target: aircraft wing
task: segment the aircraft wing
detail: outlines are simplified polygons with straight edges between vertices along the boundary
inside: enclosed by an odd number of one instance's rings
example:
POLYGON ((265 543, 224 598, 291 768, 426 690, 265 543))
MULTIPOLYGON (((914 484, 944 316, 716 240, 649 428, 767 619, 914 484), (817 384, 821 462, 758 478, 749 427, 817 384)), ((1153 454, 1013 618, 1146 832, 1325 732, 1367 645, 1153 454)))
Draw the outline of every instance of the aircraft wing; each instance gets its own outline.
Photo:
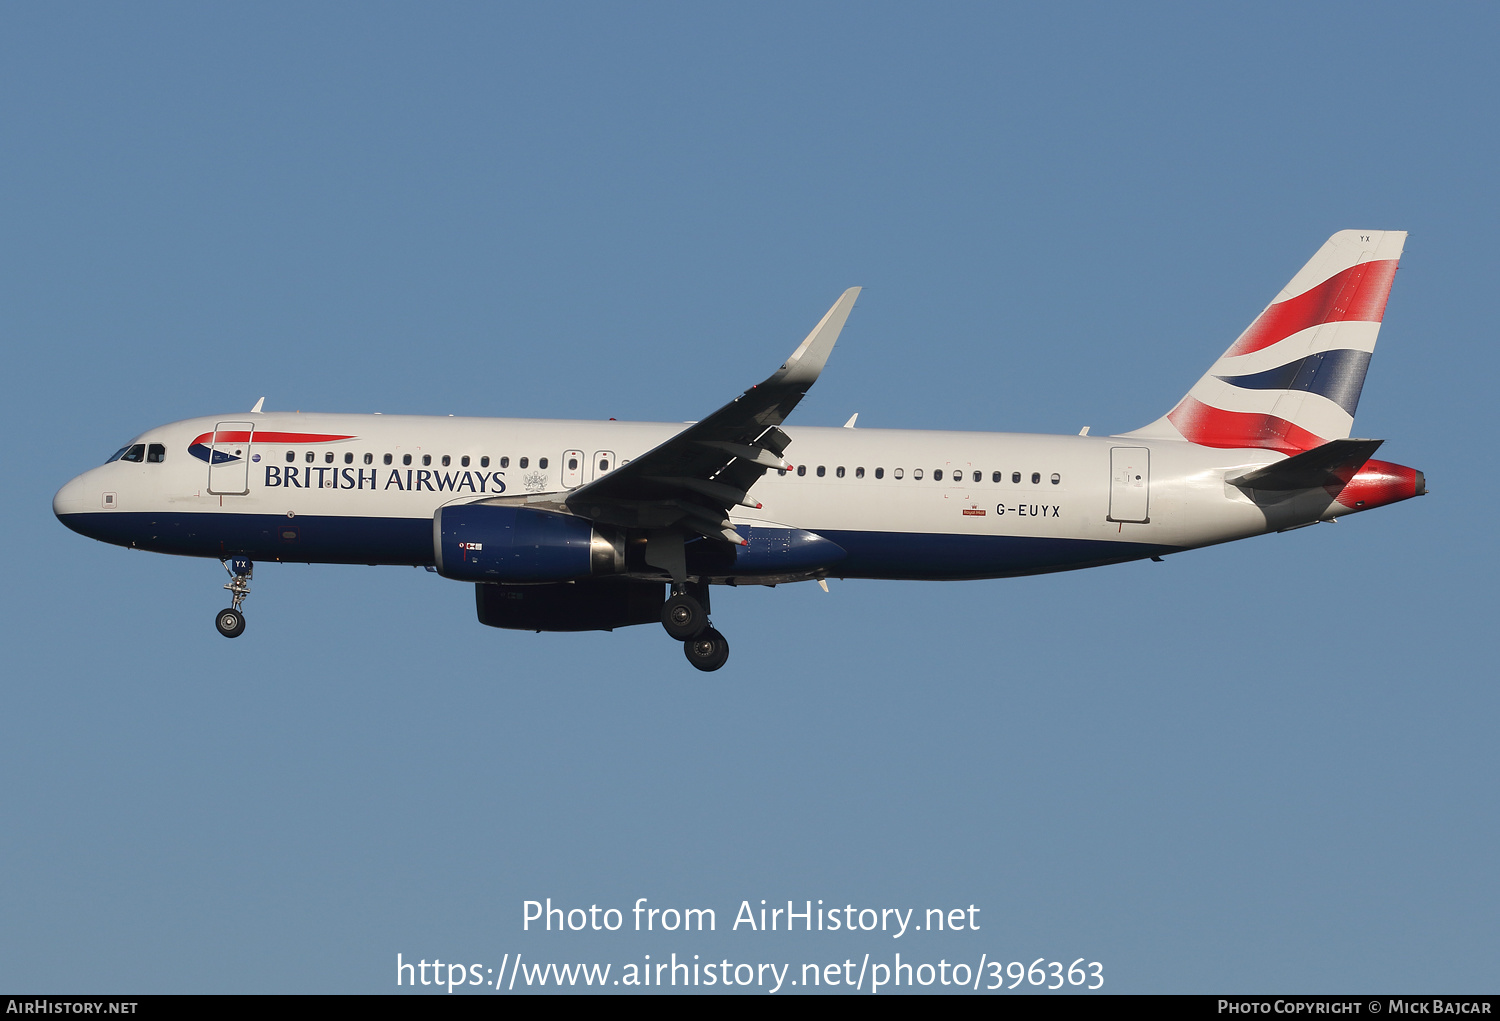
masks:
POLYGON ((741 544, 745 541, 727 520, 730 506, 760 507, 747 493, 767 470, 791 467, 781 456, 791 440, 779 427, 817 379, 857 299, 860 287, 848 288, 807 337, 775 373, 702 420, 607 475, 566 495, 564 502, 573 513, 599 521, 629 527, 662 528, 676 526, 713 538, 741 544))

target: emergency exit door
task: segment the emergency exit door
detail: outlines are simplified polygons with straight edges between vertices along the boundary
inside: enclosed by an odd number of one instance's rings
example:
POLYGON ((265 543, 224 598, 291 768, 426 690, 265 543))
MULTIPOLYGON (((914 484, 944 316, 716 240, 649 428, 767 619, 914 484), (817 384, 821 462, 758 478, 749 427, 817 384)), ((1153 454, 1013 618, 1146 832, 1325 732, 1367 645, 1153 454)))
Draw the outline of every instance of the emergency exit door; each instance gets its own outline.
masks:
POLYGON ((569 450, 564 452, 562 462, 561 484, 563 488, 570 489, 577 488, 581 483, 584 475, 583 452, 576 450, 569 450))
POLYGON ((1149 523, 1149 449, 1141 447, 1113 447, 1111 451, 1111 478, 1108 520, 1116 522, 1149 523))
POLYGON ((615 454, 611 451, 596 451, 590 461, 590 481, 596 479, 607 473, 615 467, 615 454))

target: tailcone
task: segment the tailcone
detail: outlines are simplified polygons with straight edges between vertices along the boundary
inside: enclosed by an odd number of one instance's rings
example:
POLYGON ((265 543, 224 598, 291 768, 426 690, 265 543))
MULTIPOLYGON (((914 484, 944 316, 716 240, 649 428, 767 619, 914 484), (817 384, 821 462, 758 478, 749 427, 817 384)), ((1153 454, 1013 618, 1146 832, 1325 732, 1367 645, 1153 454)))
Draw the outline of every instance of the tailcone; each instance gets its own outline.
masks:
POLYGON ((1427 494, 1425 474, 1415 469, 1397 464, 1371 459, 1335 495, 1336 502, 1344 508, 1343 514, 1367 510, 1427 494))

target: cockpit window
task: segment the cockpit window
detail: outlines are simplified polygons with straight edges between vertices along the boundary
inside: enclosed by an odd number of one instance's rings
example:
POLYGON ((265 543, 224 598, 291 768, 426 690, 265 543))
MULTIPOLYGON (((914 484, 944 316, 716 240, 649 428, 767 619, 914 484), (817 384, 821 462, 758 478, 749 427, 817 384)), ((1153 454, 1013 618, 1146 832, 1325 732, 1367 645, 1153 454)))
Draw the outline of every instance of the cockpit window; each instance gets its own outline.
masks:
POLYGON ((149 445, 146 459, 148 463, 163 463, 165 460, 166 447, 162 444, 158 444, 154 443, 149 445))
POLYGON ((139 463, 145 460, 145 444, 134 444, 125 449, 122 453, 118 455, 118 459, 123 461, 139 463))
POLYGON ((122 458, 125 453, 129 450, 129 446, 121 448, 112 454, 105 463, 112 463, 122 458))

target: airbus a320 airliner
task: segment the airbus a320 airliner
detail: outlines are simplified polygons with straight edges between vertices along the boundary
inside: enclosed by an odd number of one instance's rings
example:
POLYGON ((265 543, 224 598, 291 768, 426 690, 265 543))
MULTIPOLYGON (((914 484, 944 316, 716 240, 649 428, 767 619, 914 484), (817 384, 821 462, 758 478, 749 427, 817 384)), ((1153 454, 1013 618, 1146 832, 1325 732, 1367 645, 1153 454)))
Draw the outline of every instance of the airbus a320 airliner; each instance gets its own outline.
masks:
POLYGON ((1422 472, 1371 458, 1382 441, 1350 438, 1353 419, 1406 234, 1348 230, 1332 236, 1170 412, 1142 429, 1114 436, 1049 436, 845 428, 784 428, 787 418, 819 376, 860 290, 847 290, 775 374, 693 424, 288 413, 253 411, 180 421, 149 430, 59 490, 52 505, 59 520, 82 535, 129 548, 218 559, 229 573, 232 604, 215 621, 224 636, 239 637, 254 561, 423 566, 474 587, 479 621, 492 627, 542 631, 606 630, 659 621, 699 670, 716 670, 728 660, 728 641, 709 623, 711 585, 766 585, 843 578, 949 580, 1011 577, 1121 563, 1308 525, 1425 494, 1422 472))

